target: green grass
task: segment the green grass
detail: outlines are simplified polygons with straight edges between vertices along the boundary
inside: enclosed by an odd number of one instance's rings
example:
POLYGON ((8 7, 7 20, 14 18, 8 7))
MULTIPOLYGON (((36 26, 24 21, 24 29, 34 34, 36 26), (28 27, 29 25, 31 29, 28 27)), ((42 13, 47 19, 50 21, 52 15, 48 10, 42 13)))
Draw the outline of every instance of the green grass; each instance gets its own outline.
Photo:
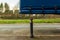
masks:
POLYGON ((60 19, 58 18, 56 19, 42 19, 38 20, 40 19, 36 19, 35 18, 34 23, 60 23, 60 19))
POLYGON ((26 19, 21 19, 23 20, 17 19, 19 20, 0 20, 0 24, 9 24, 20 23, 29 23, 30 21, 26 19))
MULTIPOLYGON (((20 23, 30 23, 30 20, 28 19, 18 19, 12 20, 14 19, 10 20, 4 19, 5 20, 0 20, 0 24, 9 24, 20 23)), ((34 19, 33 22, 36 23, 60 23, 60 18, 55 18, 57 19, 34 19)))

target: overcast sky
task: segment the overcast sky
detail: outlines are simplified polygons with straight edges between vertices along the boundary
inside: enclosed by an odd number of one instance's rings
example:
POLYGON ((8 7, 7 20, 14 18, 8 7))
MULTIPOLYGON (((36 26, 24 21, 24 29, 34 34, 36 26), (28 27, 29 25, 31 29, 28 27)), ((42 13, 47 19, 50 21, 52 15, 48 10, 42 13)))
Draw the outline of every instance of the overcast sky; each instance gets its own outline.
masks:
POLYGON ((9 5, 11 10, 19 1, 20 0, 0 0, 0 3, 4 2, 3 3, 7 2, 9 5))

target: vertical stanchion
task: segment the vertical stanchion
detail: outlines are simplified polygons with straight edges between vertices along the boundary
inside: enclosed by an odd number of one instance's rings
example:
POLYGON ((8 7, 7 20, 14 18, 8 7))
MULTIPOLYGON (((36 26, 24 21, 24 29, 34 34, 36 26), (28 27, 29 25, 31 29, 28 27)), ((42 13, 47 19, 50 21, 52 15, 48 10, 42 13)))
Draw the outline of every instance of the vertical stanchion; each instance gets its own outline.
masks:
POLYGON ((30 6, 30 14, 31 12, 30 19, 30 32, 31 36, 29 37, 34 38, 33 31, 33 19, 32 12, 32 8, 30 6))
POLYGON ((30 24, 30 28, 31 38, 35 37, 33 35, 33 18, 31 18, 30 21, 31 21, 30 24))

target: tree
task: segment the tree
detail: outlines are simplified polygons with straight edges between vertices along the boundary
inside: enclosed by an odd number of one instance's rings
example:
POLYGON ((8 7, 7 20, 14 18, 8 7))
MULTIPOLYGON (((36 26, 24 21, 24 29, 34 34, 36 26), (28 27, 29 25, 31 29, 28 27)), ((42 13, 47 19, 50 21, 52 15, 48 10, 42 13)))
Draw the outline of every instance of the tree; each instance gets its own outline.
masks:
POLYGON ((1 3, 0 6, 0 12, 3 12, 3 3, 1 3))
POLYGON ((0 8, 3 8, 3 3, 1 3, 0 6, 0 8))
POLYGON ((10 10, 9 7, 9 6, 6 2, 5 4, 5 11, 10 10))

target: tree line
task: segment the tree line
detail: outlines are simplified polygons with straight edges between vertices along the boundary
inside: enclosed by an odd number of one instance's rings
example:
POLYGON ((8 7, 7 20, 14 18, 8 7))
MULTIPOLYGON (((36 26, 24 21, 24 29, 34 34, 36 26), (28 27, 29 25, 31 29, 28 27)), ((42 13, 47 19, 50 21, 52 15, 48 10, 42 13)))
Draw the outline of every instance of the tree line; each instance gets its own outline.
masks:
POLYGON ((5 4, 1 3, 0 4, 0 19, 11 19, 20 18, 18 17, 19 13, 19 10, 15 10, 14 13, 12 9, 11 11, 10 8, 8 4, 9 3, 3 3, 5 4))

